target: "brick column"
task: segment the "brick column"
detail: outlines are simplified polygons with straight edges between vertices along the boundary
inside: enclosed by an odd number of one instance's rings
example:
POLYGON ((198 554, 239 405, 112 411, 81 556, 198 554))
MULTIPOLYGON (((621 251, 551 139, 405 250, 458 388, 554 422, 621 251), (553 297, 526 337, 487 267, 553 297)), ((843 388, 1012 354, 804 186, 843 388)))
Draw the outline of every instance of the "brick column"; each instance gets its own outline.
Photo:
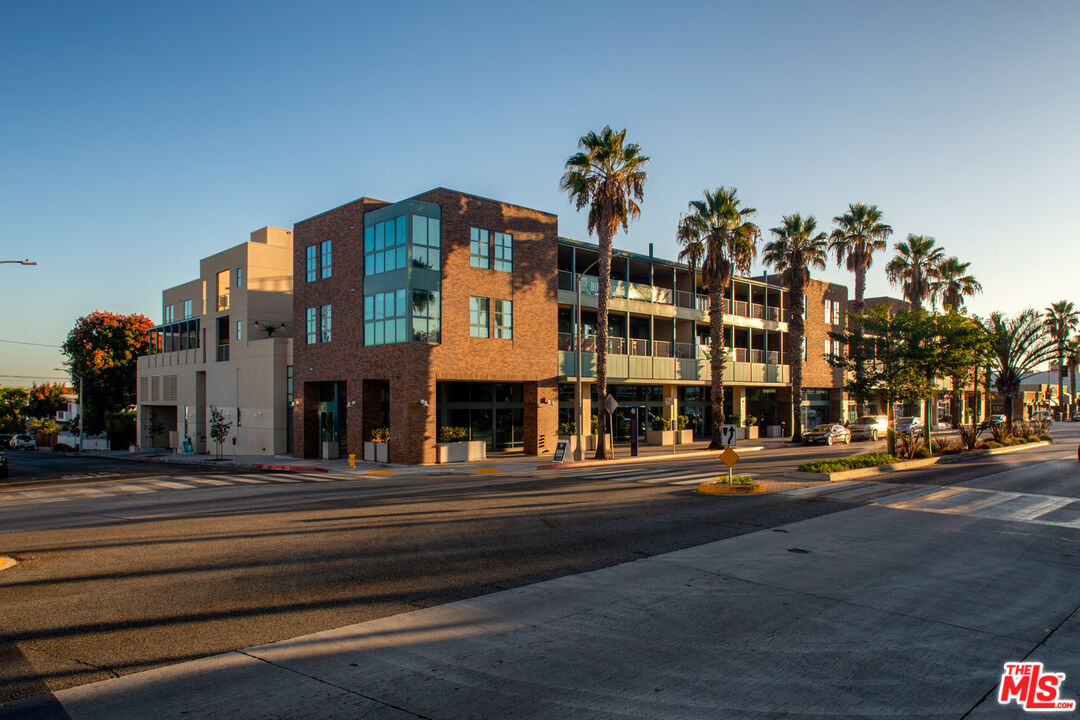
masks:
POLYGON ((294 414, 294 453, 301 457, 310 458, 319 457, 319 429, 318 424, 319 384, 312 382, 303 382, 301 393, 294 393, 294 397, 300 400, 294 414))
POLYGON ((557 385, 553 379, 535 382, 523 382, 523 449, 526 454, 539 455, 553 452, 557 441, 558 422, 557 385), (540 435, 544 435, 544 447, 540 446, 540 435))
POLYGON ((436 386, 434 378, 426 374, 397 376, 390 380, 390 433, 389 462, 410 464, 431 463, 436 462, 436 386))

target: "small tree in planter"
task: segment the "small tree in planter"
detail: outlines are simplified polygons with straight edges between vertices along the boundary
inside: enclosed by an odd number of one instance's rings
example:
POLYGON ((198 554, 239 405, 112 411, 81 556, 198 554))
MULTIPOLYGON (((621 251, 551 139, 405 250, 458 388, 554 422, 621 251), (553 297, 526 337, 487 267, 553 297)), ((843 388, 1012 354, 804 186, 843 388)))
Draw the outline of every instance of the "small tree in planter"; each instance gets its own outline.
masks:
POLYGON ((747 439, 754 439, 759 437, 758 418, 749 414, 745 419, 747 433, 746 435, 747 439))
POLYGON ((216 457, 218 460, 222 459, 222 448, 229 435, 232 423, 231 420, 227 420, 224 414, 219 408, 212 406, 210 418, 210 435, 216 446, 216 457))
POLYGON ((675 436, 677 444, 688 444, 693 442, 693 429, 687 429, 689 422, 689 417, 686 415, 679 415, 676 419, 676 431, 675 436))
POLYGON ((388 462, 388 445, 390 438, 390 429, 385 426, 372 428, 369 435, 370 440, 364 443, 364 460, 370 462, 388 462))
POLYGON ((150 436, 151 444, 154 450, 154 454, 157 455, 157 443, 156 439, 165 431, 164 423, 159 419, 156 413, 151 413, 150 417, 147 423, 147 430, 150 436))

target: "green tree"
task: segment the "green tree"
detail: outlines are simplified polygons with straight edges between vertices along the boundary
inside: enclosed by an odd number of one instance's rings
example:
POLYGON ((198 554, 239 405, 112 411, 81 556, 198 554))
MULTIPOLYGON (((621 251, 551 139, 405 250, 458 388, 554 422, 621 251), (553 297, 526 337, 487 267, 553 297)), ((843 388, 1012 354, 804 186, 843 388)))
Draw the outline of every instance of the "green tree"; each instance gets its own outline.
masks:
POLYGON ((1080 318, 1073 303, 1064 299, 1054 303, 1045 310, 1045 321, 1047 330, 1055 345, 1058 367, 1058 401, 1060 410, 1063 393, 1063 371, 1065 360, 1066 346, 1070 336, 1077 328, 1080 323, 1080 318))
MULTIPOLYGON (((609 125, 598 134, 591 131, 577 141, 579 150, 566 161, 560 186, 579 210, 589 207, 587 226, 588 232, 597 234, 599 242, 599 278, 597 324, 596 379, 598 402, 604 404, 607 393, 608 314, 613 237, 619 229, 628 230, 628 222, 639 217, 647 175, 646 167, 650 159, 641 153, 639 145, 626 142, 626 129, 614 132, 609 125)), ((600 411, 599 438, 595 457, 602 460, 608 457, 606 413, 600 411)))
POLYGON ((21 432, 25 426, 23 411, 29 399, 29 393, 24 387, 0 387, 0 431, 7 433, 21 432))
POLYGON ((802 442, 801 414, 803 370, 802 347, 805 336, 805 287, 809 280, 811 268, 825 269, 828 256, 827 235, 823 232, 817 232, 817 225, 814 216, 803 217, 798 213, 782 217, 781 226, 770 229, 775 238, 764 246, 763 261, 774 268, 781 276, 781 282, 789 289, 790 313, 788 321, 790 331, 786 337, 787 345, 786 349, 791 368, 793 421, 792 432, 792 442, 802 442))
POLYGON ((933 302, 932 292, 937 281, 937 270, 944 257, 943 249, 936 247, 936 240, 929 236, 909 234, 904 242, 895 244, 894 248, 896 254, 886 267, 886 274, 891 283, 901 286, 904 296, 915 310, 921 310, 925 299, 929 296, 933 302))
POLYGON ((724 370, 727 352, 724 337, 724 313, 723 296, 736 272, 747 273, 756 254, 756 244, 760 234, 759 227, 747 219, 757 213, 754 208, 742 207, 735 187, 719 187, 714 191, 704 191, 704 199, 690 201, 688 214, 682 218, 676 232, 676 239, 682 246, 680 258, 701 258, 702 275, 709 292, 709 309, 712 423, 710 448, 722 447, 721 428, 725 420, 723 405, 724 395, 724 370))
POLYGON ((85 420, 84 432, 97 433, 104 429, 105 412, 126 410, 136 402, 137 357, 148 354, 150 348, 148 332, 153 323, 146 316, 139 314, 125 315, 97 311, 79 319, 63 343, 63 351, 69 357, 70 370, 78 392, 80 377, 84 383, 82 412, 85 420))
POLYGON ((956 256, 941 259, 935 273, 934 287, 932 294, 941 298, 943 307, 948 312, 960 312, 964 304, 964 297, 973 295, 982 292, 983 288, 973 275, 968 274, 968 269, 971 263, 962 263, 956 256))
POLYGON ((1071 399, 1070 408, 1070 415, 1076 412, 1077 403, 1076 392, 1076 374, 1080 366, 1080 336, 1074 336, 1068 342, 1065 347, 1066 356, 1066 365, 1070 380, 1070 395, 1071 399))
POLYGON ((228 438, 232 424, 232 420, 227 420, 223 412, 217 407, 211 406, 210 427, 210 435, 216 445, 216 458, 222 459, 222 449, 223 445, 228 438))
POLYGON ((886 239, 892 235, 892 227, 882 221, 883 215, 876 205, 869 205, 861 202, 856 204, 849 204, 849 211, 833 218, 835 228, 830 235, 830 250, 835 253, 838 266, 846 260, 846 268, 855 275, 855 295, 851 307, 851 313, 858 314, 863 313, 867 270, 872 266, 873 253, 887 249, 886 239))
POLYGON ((56 414, 66 406, 63 397, 65 389, 63 385, 56 383, 44 383, 40 385, 35 383, 29 391, 29 399, 25 411, 26 418, 55 418, 56 414))
POLYGON ((989 335, 991 366, 996 375, 995 387, 1005 404, 1005 412, 1010 428, 1013 421, 1015 400, 1020 396, 1020 385, 1024 379, 1034 373, 1037 366, 1053 358, 1056 351, 1055 339, 1048 334, 1046 325, 1041 315, 1033 309, 1027 309, 1010 318, 999 312, 994 312, 981 324, 989 335))
POLYGON ((157 443, 157 438, 165 432, 166 428, 164 424, 159 418, 156 412, 152 412, 147 422, 146 428, 150 438, 151 443, 156 455, 158 446, 157 443))

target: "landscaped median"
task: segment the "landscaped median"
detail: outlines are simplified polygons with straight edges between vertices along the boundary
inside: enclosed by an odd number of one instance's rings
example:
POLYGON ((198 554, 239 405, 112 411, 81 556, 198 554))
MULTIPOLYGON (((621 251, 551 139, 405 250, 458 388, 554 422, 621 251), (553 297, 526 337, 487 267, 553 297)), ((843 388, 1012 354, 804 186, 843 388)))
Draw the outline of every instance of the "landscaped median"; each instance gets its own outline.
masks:
POLYGON ((900 472, 924 467, 944 462, 948 463, 962 461, 966 459, 1026 450, 1050 445, 1052 441, 1039 441, 987 449, 980 449, 951 454, 902 461, 893 456, 884 453, 825 459, 800 465, 797 470, 785 472, 784 477, 802 480, 837 481, 858 479, 885 473, 900 472))
POLYGON ((764 485, 753 480, 751 476, 740 475, 732 478, 730 482, 724 477, 716 481, 698 484, 697 491, 702 494, 718 495, 751 494, 764 492, 764 485))

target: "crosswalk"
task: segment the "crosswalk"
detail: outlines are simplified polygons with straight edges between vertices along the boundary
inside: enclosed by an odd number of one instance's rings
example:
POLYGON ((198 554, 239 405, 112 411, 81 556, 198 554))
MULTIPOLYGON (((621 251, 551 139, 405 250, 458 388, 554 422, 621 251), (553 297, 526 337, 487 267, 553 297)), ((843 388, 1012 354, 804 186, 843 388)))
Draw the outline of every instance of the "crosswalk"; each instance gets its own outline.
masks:
POLYGON ((582 477, 599 480, 617 480, 648 484, 695 485, 720 479, 721 473, 715 468, 707 470, 698 469, 688 470, 684 468, 643 468, 639 467, 611 468, 583 471, 582 477))
POLYGON ((783 495, 807 498, 823 498, 883 506, 898 509, 980 517, 1080 529, 1080 499, 1068 497, 954 486, 917 485, 881 482, 843 481, 783 491, 783 495))
POLYGON ((97 483, 21 490, 8 490, 0 493, 0 507, 25 503, 42 503, 134 495, 146 495, 155 493, 212 488, 336 481, 351 477, 333 473, 259 473, 254 474, 172 475, 126 482, 97 483))

